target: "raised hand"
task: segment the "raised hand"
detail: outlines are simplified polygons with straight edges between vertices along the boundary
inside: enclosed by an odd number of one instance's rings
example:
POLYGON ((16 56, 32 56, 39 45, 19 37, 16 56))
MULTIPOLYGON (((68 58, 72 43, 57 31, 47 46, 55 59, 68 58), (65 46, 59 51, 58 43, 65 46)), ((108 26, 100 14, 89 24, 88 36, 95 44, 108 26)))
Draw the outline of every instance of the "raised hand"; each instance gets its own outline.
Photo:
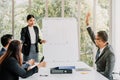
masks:
POLYGON ((89 19, 91 14, 90 13, 89 11, 86 16, 86 24, 88 27, 89 23, 89 19))

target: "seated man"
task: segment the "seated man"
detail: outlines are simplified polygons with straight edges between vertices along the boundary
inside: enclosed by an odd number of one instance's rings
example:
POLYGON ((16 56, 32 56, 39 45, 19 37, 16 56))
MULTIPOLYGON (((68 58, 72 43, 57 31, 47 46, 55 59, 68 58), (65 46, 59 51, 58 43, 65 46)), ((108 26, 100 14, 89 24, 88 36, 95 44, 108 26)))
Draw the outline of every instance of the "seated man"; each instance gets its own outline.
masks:
POLYGON ((109 45, 108 40, 108 36, 106 32, 105 31, 101 31, 97 32, 97 35, 94 35, 94 33, 89 25, 89 23, 90 13, 88 13, 86 17, 86 25, 88 26, 87 29, 88 32, 92 40, 95 44, 97 46, 98 50, 97 49, 96 59, 95 64, 96 62, 97 71, 99 72, 110 80, 113 80, 112 73, 112 72, 114 68, 115 61, 115 57, 111 46, 109 45))
POLYGON ((11 40, 12 40, 13 35, 9 34, 5 34, 7 35, 3 35, 1 38, 1 43, 3 47, 0 52, 0 56, 2 56, 7 49, 11 40))
MULTIPOLYGON (((14 36, 10 34, 6 34, 2 36, 1 39, 1 43, 3 47, 2 48, 0 51, 0 57, 5 53, 8 47, 10 42, 12 41, 13 37, 14 36)), ((22 66, 23 68, 28 69, 29 66, 34 64, 36 62, 32 59, 27 62, 24 62, 22 66)))

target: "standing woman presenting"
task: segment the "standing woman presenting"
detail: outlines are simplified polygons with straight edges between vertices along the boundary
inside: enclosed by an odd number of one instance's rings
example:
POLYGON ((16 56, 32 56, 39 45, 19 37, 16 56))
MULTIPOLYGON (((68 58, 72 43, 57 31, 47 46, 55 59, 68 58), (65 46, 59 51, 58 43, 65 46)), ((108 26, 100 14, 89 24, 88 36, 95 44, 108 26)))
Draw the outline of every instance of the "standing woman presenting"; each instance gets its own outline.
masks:
POLYGON ((23 55, 24 61, 28 61, 30 59, 35 59, 35 61, 38 61, 38 43, 40 43, 41 44, 47 42, 45 40, 41 40, 39 37, 39 30, 37 26, 34 26, 35 22, 35 20, 34 16, 30 14, 30 15, 27 16, 27 21, 28 25, 26 27, 22 28, 21 33, 21 39, 23 43, 22 51, 23 55))

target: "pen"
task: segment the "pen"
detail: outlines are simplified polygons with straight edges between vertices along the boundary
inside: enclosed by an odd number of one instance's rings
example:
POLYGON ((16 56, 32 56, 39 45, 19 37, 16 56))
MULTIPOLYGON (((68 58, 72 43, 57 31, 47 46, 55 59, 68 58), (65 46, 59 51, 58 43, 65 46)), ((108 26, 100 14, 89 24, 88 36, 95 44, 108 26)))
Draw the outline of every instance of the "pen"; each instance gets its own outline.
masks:
POLYGON ((45 77, 49 76, 47 75, 41 75, 39 76, 45 77))

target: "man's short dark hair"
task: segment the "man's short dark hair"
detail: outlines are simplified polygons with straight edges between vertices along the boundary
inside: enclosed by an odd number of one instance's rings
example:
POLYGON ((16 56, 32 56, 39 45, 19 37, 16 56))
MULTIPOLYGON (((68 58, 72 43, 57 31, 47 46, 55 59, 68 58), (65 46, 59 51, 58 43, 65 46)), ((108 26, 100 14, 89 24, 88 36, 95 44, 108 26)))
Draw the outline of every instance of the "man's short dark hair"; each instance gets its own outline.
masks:
POLYGON ((108 36, 106 32, 104 31, 101 31, 97 32, 98 37, 100 37, 103 42, 104 42, 108 41, 108 36))
POLYGON ((2 36, 1 39, 1 43, 3 47, 7 46, 9 42, 9 40, 11 40, 13 36, 12 34, 6 34, 2 36))

